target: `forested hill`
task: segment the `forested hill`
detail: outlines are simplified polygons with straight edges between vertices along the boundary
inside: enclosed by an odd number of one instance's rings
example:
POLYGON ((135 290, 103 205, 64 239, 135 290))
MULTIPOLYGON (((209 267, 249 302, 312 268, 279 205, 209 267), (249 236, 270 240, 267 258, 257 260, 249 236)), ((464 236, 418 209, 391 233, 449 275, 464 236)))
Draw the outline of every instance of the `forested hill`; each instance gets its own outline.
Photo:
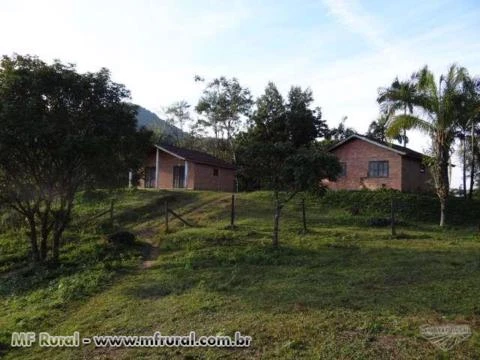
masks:
POLYGON ((137 105, 138 109, 137 116, 138 126, 144 126, 150 129, 155 130, 163 134, 168 137, 171 136, 171 137, 180 138, 184 136, 184 133, 180 129, 157 116, 156 114, 146 109, 141 106, 137 105))

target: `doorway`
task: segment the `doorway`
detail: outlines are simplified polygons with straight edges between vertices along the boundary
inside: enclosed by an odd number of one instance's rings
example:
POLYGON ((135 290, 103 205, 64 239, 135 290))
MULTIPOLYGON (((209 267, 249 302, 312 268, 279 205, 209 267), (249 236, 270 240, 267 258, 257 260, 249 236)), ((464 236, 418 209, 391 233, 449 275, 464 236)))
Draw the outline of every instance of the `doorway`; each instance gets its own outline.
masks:
POLYGON ((173 169, 173 188, 184 188, 185 182, 185 166, 174 166, 173 169))

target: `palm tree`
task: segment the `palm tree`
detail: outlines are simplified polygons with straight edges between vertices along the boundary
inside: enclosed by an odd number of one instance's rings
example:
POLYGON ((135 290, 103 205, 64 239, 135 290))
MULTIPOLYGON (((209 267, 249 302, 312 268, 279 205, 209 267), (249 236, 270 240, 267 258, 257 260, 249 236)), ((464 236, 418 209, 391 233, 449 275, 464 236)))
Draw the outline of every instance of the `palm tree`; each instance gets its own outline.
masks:
MULTIPOLYGON (((417 89, 413 81, 413 74, 410 81, 399 81, 398 76, 389 87, 379 89, 379 94, 377 101, 381 106, 384 113, 388 115, 391 115, 403 109, 404 116, 405 115, 413 113, 414 103, 416 95, 417 89)), ((403 142, 405 148, 408 141, 406 133, 407 128, 403 128, 401 133, 396 135, 399 141, 403 142)))
POLYGON ((460 96, 465 79, 468 74, 465 68, 452 65, 446 75, 442 75, 437 83, 433 74, 426 66, 412 76, 408 83, 408 87, 411 91, 412 97, 396 100, 395 105, 396 110, 403 108, 411 110, 409 115, 405 111, 401 114, 395 114, 388 123, 388 135, 393 136, 399 134, 402 130, 415 128, 427 133, 432 139, 432 156, 428 160, 435 186, 436 193, 440 202, 440 226, 445 225, 445 214, 446 204, 449 192, 449 179, 448 172, 451 150, 453 145, 458 124, 458 108, 456 99, 460 96))
MULTIPOLYGON (((371 122, 367 131, 366 136, 371 138, 377 140, 384 142, 387 142, 387 125, 390 118, 390 114, 381 114, 377 119, 371 122)), ((408 143, 408 137, 405 135, 398 134, 400 135, 395 136, 394 139, 401 144, 405 144, 408 143)))

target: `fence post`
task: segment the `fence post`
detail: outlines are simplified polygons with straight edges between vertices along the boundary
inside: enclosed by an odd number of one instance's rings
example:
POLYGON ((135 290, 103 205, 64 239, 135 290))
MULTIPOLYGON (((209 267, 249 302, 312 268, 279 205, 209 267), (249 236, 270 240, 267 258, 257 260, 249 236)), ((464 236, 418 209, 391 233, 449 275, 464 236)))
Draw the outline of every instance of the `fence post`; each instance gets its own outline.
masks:
POLYGON ((169 223, 168 206, 168 202, 166 199, 165 204, 165 232, 168 233, 169 231, 169 223))
POLYGON ((114 210, 114 199, 111 199, 109 214, 110 214, 110 225, 112 229, 113 227, 114 210))
POLYGON ((302 198, 302 210, 303 228, 303 232, 306 233, 307 231, 306 215, 305 204, 305 198, 302 198))
POLYGON ((235 196, 236 195, 232 194, 231 201, 231 218, 230 225, 231 229, 234 229, 235 225, 234 226, 235 218, 235 196))
POLYGON ((396 236, 395 219, 395 207, 393 193, 391 196, 391 234, 392 236, 396 236))

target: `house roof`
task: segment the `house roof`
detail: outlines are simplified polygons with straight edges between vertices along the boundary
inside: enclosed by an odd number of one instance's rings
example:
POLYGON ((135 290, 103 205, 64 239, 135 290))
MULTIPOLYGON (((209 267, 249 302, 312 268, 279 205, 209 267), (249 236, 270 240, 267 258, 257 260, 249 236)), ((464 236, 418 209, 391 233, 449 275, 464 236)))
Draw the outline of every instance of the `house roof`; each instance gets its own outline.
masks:
POLYGON ((354 134, 336 144, 328 149, 331 151, 354 139, 362 140, 374 145, 394 152, 400 155, 415 159, 420 160, 427 156, 421 153, 405 147, 398 145, 384 142, 373 139, 360 135, 354 134))
POLYGON ((231 169, 235 169, 234 165, 203 152, 187 149, 165 144, 155 145, 155 147, 171 155, 180 159, 190 161, 194 163, 202 164, 220 168, 231 169))

